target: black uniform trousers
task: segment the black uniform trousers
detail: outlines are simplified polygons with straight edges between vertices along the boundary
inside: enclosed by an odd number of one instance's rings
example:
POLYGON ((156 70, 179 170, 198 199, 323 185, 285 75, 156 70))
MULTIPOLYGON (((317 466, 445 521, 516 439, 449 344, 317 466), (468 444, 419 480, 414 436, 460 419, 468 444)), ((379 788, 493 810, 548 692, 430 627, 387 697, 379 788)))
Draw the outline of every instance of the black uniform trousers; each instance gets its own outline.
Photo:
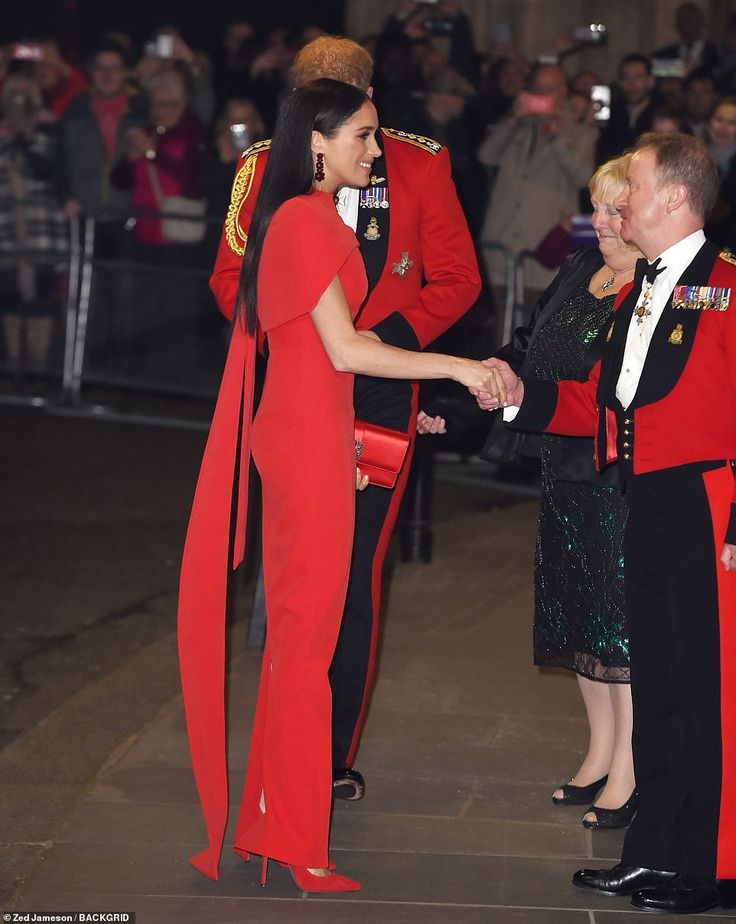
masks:
POLYGON ((622 863, 704 877, 715 877, 719 851, 731 852, 736 831, 723 826, 721 803, 724 775, 735 773, 736 766, 724 766, 721 719, 721 635, 719 620, 736 620, 736 612, 724 612, 719 559, 734 480, 730 465, 725 461, 681 466, 642 475, 622 473, 630 509, 624 543, 626 608, 631 650, 631 681, 634 718, 633 741, 634 763, 640 807, 625 838, 622 863))
MULTIPOLYGON (((391 525, 387 519, 400 499, 394 496, 401 482, 392 490, 371 485, 363 492, 356 492, 356 517, 352 561, 343 619, 329 675, 333 699, 333 768, 342 768, 352 763, 368 697, 372 662, 375 656, 378 613, 380 605, 381 571, 391 525)), ((412 415, 412 388, 409 382, 356 376, 355 401, 355 417, 381 426, 407 432, 412 415)), ((407 457, 405 468, 411 463, 407 457)))

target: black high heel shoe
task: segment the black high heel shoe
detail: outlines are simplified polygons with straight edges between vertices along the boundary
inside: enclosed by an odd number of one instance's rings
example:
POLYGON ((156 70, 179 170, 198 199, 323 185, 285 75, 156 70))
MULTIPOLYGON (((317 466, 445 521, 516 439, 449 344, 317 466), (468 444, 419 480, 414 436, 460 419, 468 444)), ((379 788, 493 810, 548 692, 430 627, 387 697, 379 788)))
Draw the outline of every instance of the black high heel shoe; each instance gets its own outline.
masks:
POLYGON ((604 777, 586 786, 581 787, 570 783, 561 786, 563 794, 562 798, 556 797, 553 793, 552 798, 553 803, 557 805, 583 805, 591 803, 606 783, 608 779, 607 773, 604 777))
POLYGON ((587 812, 593 812, 597 818, 594 822, 583 817, 582 822, 584 827, 591 829, 608 829, 625 828, 630 825, 638 806, 638 795, 635 789, 629 799, 621 806, 615 809, 606 809, 592 804, 587 812))

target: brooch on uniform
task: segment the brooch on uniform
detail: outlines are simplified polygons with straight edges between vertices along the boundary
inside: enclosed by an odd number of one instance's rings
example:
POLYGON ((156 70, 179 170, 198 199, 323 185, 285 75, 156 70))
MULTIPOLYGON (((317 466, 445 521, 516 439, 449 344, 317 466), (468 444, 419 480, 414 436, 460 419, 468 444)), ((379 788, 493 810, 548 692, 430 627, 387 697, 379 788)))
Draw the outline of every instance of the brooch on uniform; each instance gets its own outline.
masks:
POLYGON ((688 310, 708 310, 722 312, 729 308, 731 288, 708 286, 676 286, 673 295, 673 308, 688 310))
POLYGON ((400 261, 393 264, 392 273, 397 275, 403 279, 407 273, 414 265, 413 261, 409 259, 409 252, 401 252, 400 261))
POLYGON ((668 342, 673 345, 682 345, 683 341, 683 326, 681 323, 677 323, 670 335, 668 342))
POLYGON ((364 238, 370 241, 378 240, 381 236, 377 218, 372 216, 364 233, 364 238))

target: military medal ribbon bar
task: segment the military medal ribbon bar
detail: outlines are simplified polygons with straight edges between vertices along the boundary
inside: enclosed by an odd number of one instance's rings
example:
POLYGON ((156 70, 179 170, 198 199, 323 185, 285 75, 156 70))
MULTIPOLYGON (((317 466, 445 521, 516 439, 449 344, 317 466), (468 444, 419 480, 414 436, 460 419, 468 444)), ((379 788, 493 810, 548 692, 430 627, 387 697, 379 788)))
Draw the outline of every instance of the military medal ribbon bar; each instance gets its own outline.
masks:
POLYGON ((370 186, 360 190, 360 201, 359 203, 361 208, 377 209, 381 208, 385 209, 389 207, 388 195, 388 191, 386 187, 370 186))
POLYGON ((687 310, 695 310, 726 311, 729 306, 731 289, 722 287, 708 286, 676 286, 673 295, 673 308, 687 310))

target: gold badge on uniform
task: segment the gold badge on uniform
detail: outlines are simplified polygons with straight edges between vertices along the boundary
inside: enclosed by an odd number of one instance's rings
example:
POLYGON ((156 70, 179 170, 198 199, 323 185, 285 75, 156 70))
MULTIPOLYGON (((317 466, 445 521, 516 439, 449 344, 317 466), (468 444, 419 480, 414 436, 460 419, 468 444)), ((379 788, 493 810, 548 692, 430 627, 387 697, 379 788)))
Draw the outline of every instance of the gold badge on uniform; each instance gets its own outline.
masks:
POLYGON ((409 259, 409 252, 402 252, 398 263, 394 263, 392 269, 392 274, 400 275, 398 276, 403 279, 407 273, 414 265, 413 261, 409 259))
POLYGON ((378 223, 376 217, 372 217, 369 222, 365 232, 364 233, 364 238, 370 241, 378 240, 381 236, 378 223))
POLYGON ((731 288, 708 286, 680 286, 675 287, 673 295, 673 309, 697 310, 726 311, 730 302, 731 288))
POLYGON ((670 335, 668 342, 673 345, 682 345, 683 341, 683 325, 678 322, 670 335))

